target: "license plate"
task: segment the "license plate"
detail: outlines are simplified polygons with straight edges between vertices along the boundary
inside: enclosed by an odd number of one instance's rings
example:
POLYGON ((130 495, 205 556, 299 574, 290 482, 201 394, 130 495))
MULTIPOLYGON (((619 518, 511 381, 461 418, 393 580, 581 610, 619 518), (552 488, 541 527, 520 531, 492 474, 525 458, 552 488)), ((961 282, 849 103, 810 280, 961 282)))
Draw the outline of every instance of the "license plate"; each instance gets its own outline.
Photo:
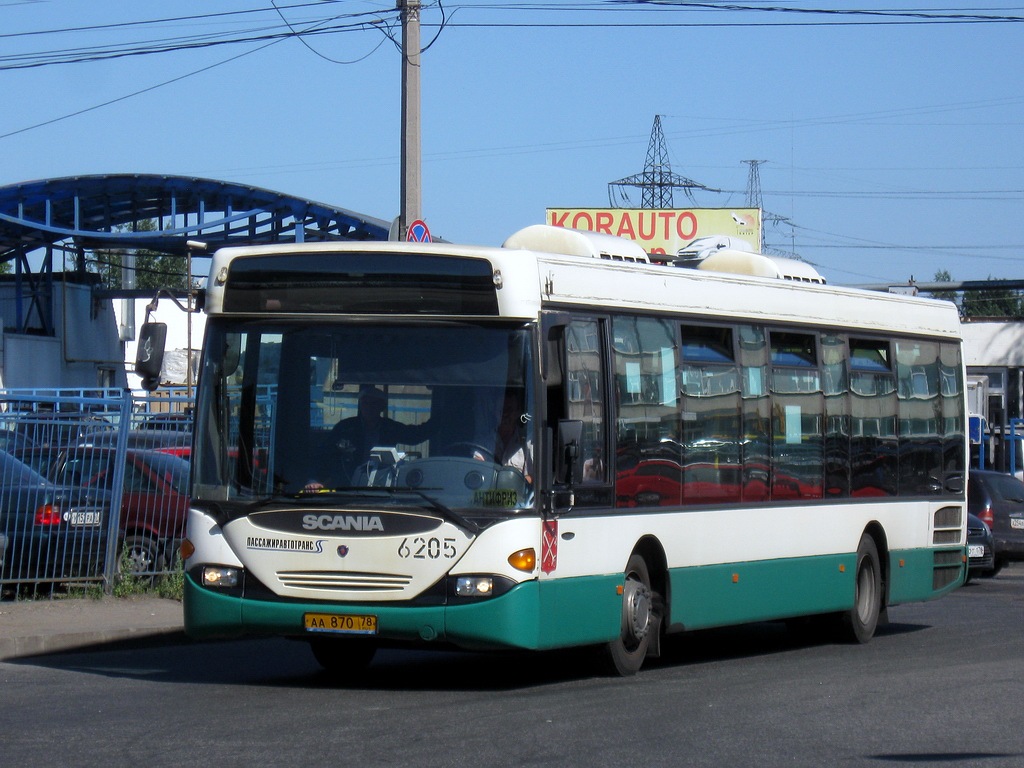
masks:
POLYGON ((1024 518, 1019 519, 1017 518, 1010 518, 1010 524, 1011 528, 1018 529, 1024 529, 1024 518))
POLYGON ((326 613, 305 613, 304 618, 305 631, 331 633, 367 635, 377 634, 378 630, 377 617, 373 615, 332 614, 326 613))
POLYGON ((984 545, 970 545, 968 548, 968 554, 969 558, 980 558, 984 557, 984 545))
POLYGON ((65 514, 65 519, 68 524, 72 526, 96 526, 100 525, 102 518, 102 511, 88 511, 86 512, 69 512, 65 514))

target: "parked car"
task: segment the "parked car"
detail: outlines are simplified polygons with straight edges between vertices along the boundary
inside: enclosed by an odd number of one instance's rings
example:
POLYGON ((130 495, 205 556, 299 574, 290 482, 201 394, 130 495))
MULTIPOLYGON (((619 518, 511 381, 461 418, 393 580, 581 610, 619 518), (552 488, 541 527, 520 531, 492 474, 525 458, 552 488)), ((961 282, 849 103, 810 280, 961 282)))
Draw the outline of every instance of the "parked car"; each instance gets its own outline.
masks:
MULTIPOLYGON (((162 451, 130 448, 126 453, 119 527, 128 568, 132 573, 141 574, 159 570, 170 564, 183 537, 189 503, 188 494, 189 463, 180 457, 162 451)), ((90 445, 77 445, 63 449, 57 459, 50 464, 50 479, 55 483, 79 488, 97 502, 109 502, 114 486, 116 468, 116 451, 113 447, 90 445)))
POLYGON ((12 429, 28 441, 29 445, 42 446, 62 446, 76 441, 89 434, 115 431, 115 427, 109 420, 97 414, 78 411, 34 411, 22 414, 14 421, 12 429))
POLYGON ((1024 560, 1024 482, 1008 474, 984 470, 970 470, 968 485, 968 510, 988 525, 992 532, 994 553, 993 576, 1012 561, 1024 560))
POLYGON ((994 565, 994 553, 992 533, 987 524, 975 515, 969 513, 967 529, 968 561, 968 568, 967 581, 979 576, 986 577, 993 575, 994 565))
POLYGON ((10 454, 30 467, 45 478, 50 478, 50 466, 60 456, 61 448, 57 446, 33 446, 9 450, 10 454))
POLYGON ((190 414, 178 412, 158 412, 143 416, 138 423, 138 430, 152 430, 186 432, 190 432, 193 418, 190 414))
POLYGON ((0 451, 0 536, 6 540, 6 550, 0 570, 0 578, 19 580, 84 577, 95 575, 99 568, 104 547, 103 508, 90 503, 87 495, 74 488, 61 487, 49 481, 26 464, 4 451, 0 451))
MULTIPOLYGON (((192 435, 190 431, 179 431, 159 429, 140 429, 129 430, 126 442, 127 447, 133 449, 147 449, 160 451, 188 459, 191 451, 192 435)), ((89 434, 77 441, 76 445, 93 446, 116 447, 120 438, 118 431, 89 434)))
POLYGON ((33 446, 32 440, 16 430, 9 428, 4 428, 0 430, 0 449, 12 453, 15 451, 33 446))

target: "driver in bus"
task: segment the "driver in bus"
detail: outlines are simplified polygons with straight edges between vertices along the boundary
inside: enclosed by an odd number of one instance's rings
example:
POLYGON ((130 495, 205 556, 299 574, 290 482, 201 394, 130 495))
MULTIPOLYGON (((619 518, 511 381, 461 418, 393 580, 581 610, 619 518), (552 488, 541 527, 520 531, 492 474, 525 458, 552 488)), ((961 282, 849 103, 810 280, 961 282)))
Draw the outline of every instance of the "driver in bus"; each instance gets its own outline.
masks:
MULTIPOLYGON (((530 418, 529 414, 524 412, 521 394, 514 390, 508 390, 504 397, 502 410, 496 433, 495 448, 493 454, 493 461, 500 465, 517 469, 522 473, 528 483, 532 483, 533 465, 532 445, 524 438, 523 428, 530 418)), ((475 451, 473 457, 480 460, 487 460, 491 458, 483 455, 480 451, 475 451)))
MULTIPOLYGON (((429 420, 421 424, 406 424, 384 416, 388 400, 387 395, 381 388, 364 384, 360 389, 356 415, 339 421, 330 431, 328 441, 333 456, 330 460, 337 460, 340 453, 341 463, 347 473, 370 460, 372 450, 379 446, 394 446, 400 443, 414 445, 429 438, 431 426, 429 420)), ((310 480, 303 489, 307 491, 321 491, 325 486, 318 480, 310 480)))

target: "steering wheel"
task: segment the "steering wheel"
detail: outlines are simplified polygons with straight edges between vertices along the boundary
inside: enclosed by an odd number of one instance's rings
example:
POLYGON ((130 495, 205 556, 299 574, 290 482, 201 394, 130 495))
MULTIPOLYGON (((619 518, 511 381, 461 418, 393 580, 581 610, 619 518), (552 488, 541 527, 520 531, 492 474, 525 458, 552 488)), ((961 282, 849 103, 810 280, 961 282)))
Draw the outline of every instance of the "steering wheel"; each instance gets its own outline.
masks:
POLYGON ((489 449, 478 443, 467 441, 459 441, 449 444, 444 447, 441 452, 443 454, 462 455, 463 451, 455 449, 469 449, 470 458, 475 453, 479 453, 485 460, 496 464, 496 458, 493 450, 489 449))

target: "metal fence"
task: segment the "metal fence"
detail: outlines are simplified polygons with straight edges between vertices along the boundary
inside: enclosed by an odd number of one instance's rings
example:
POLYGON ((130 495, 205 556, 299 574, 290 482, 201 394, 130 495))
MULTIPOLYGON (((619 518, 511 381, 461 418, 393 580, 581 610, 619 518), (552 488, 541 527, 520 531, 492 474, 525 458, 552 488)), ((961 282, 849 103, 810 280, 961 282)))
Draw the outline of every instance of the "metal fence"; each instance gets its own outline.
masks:
POLYGON ((151 580, 179 568, 177 555, 187 516, 192 401, 184 389, 150 393, 121 390, 0 390, 0 600, 27 589, 52 592, 74 586, 100 586, 108 593, 121 575, 151 580))

